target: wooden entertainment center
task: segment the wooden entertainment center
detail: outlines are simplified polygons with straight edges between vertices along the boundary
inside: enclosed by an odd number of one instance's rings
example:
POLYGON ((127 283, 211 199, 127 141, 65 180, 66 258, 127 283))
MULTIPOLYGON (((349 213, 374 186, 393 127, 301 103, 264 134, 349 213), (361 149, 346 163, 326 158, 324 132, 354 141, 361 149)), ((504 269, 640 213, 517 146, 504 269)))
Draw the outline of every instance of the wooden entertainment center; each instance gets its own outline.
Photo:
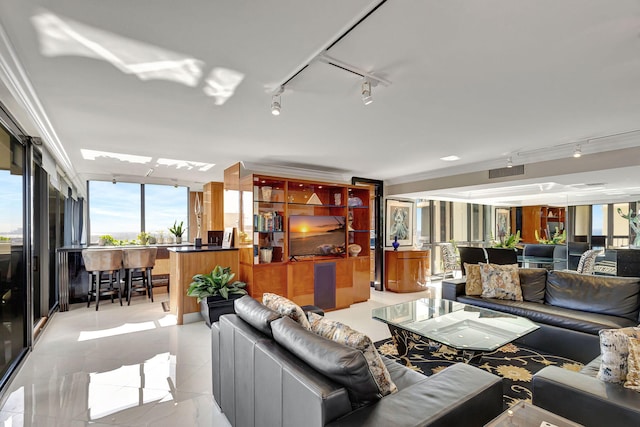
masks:
POLYGON ((370 187, 272 176, 244 170, 240 163, 225 170, 225 227, 236 227, 235 245, 240 251, 239 280, 247 282, 250 296, 259 299, 265 291, 285 296, 300 305, 315 305, 327 310, 349 307, 352 303, 369 300, 370 291, 370 232, 371 226, 370 187))

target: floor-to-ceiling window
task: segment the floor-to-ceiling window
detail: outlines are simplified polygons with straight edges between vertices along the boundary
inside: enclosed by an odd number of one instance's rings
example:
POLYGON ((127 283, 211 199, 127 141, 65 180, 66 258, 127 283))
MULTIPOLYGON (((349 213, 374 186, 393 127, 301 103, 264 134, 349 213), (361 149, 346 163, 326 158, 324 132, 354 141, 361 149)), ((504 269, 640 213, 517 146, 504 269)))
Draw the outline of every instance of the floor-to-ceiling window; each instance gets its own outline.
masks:
POLYGON ((176 223, 183 223, 184 228, 188 227, 189 188, 182 186, 178 186, 96 181, 90 181, 88 186, 89 202, 89 221, 90 233, 89 242, 96 244, 102 236, 108 235, 119 241, 134 241, 139 239, 139 235, 143 231, 151 235, 159 243, 167 243, 170 236, 169 229, 176 223))
POLYGON ((25 229, 27 225, 25 211, 25 180, 24 176, 25 150, 19 141, 0 127, 0 201, 0 271, 0 343, 2 347, 0 354, 0 385, 4 385, 13 366, 26 351, 27 343, 26 309, 27 305, 26 246, 25 229))
POLYGON ((89 181, 89 216, 91 234, 89 238, 91 243, 98 243, 101 236, 109 235, 115 239, 122 241, 136 240, 142 229, 141 198, 141 184, 123 183, 119 182, 89 181))
POLYGON ((166 234, 171 226, 176 222, 180 224, 182 221, 187 228, 188 218, 188 188, 178 186, 156 185, 144 184, 144 219, 145 217, 144 230, 148 233, 158 235, 161 231, 166 234))

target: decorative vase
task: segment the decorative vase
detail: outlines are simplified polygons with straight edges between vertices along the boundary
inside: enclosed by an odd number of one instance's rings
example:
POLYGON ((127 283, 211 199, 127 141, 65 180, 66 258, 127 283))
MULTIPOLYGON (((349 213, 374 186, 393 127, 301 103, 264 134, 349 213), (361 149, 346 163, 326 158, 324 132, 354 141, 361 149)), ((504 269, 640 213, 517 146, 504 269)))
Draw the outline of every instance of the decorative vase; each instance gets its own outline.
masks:
POLYGON ((334 203, 336 206, 340 206, 341 204, 341 195, 340 193, 336 193, 335 195, 334 193, 334 203))
POLYGON ((394 237, 394 242, 393 240, 392 245, 394 249, 394 251, 397 251, 400 244, 398 241, 397 235, 395 236, 394 237))
POLYGON ((360 245, 356 244, 350 244, 348 247, 348 251, 350 256, 355 257, 361 252, 362 248, 360 245))
POLYGON ((272 191, 272 187, 270 186, 265 186, 261 188, 262 192, 262 197, 263 201, 269 202, 271 201, 272 191))
POLYGON ((272 248, 261 248, 260 251, 260 262, 263 263, 271 263, 272 259, 273 252, 272 248))

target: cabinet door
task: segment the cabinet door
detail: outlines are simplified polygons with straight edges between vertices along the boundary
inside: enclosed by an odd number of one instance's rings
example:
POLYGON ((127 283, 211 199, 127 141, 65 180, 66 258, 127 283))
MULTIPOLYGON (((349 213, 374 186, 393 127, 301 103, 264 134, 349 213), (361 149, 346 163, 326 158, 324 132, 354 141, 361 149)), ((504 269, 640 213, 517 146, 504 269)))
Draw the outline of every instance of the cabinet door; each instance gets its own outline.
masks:
POLYGON ((352 260, 353 264, 353 296, 354 302, 362 302, 367 301, 370 297, 371 282, 370 277, 370 261, 369 257, 353 258, 352 260))
POLYGON ((282 264, 270 264, 268 265, 254 266, 253 271, 253 283, 251 283, 251 293, 254 298, 260 300, 264 292, 274 293, 280 295, 287 295, 287 274, 286 265, 282 264))

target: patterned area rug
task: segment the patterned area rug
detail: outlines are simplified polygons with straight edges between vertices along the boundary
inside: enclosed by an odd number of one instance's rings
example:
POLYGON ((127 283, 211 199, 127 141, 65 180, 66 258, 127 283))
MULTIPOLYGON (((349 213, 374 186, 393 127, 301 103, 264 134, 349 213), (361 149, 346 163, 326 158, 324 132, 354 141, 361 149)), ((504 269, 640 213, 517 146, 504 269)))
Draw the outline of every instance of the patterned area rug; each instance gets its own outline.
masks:
MULTIPOLYGON (((522 400, 531 402, 532 395, 531 390, 532 376, 546 366, 553 365, 575 371, 581 370, 583 364, 569 359, 542 353, 528 348, 508 344, 492 352, 486 353, 480 358, 473 358, 470 363, 471 364, 503 378, 503 392, 505 409, 522 400)), ((392 339, 376 342, 375 346, 381 354, 428 376, 460 361, 457 351, 444 345, 430 346, 428 342, 422 341, 420 336, 415 335, 407 341, 407 351, 403 354, 399 354, 392 339)))

